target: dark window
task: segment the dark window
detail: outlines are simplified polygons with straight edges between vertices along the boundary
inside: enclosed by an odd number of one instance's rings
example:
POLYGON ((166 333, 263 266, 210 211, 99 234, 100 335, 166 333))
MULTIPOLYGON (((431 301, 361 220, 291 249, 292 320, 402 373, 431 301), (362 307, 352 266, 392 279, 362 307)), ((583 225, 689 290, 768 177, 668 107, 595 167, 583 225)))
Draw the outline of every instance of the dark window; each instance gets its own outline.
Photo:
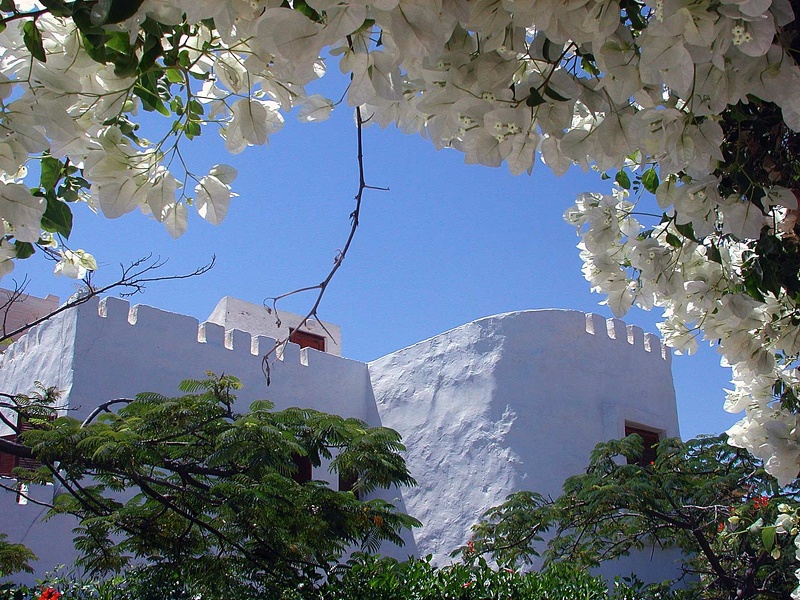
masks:
POLYGON ((339 491, 347 492, 352 491, 357 499, 359 498, 359 492, 353 489, 357 481, 358 477, 356 476, 346 476, 339 472, 338 479, 338 487, 339 491))
MULTIPOLYGON (((18 467, 30 470, 38 469, 41 465, 41 463, 31 458, 26 458, 18 457, 9 453, 0 451, 0 476, 13 477, 13 469, 18 467)), ((14 442, 20 442, 19 436, 15 434, 9 434, 1 437, 6 440, 14 442)), ((33 428, 29 423, 23 422, 20 427, 21 431, 25 431, 33 428)))
POLYGON ((325 352, 325 337, 300 330, 294 329, 290 331, 289 342, 297 344, 302 348, 308 347, 325 352))
MULTIPOLYGON (((12 477, 12 470, 18 466, 18 457, 8 453, 0 451, 0 476, 8 477, 12 477)), ((17 437, 14 433, 10 435, 0 436, 5 440, 16 442, 17 437)))
POLYGON ((296 468, 296 470, 292 477, 296 482, 301 484, 312 480, 312 467, 310 458, 295 454, 292 458, 296 468))
POLYGON ((656 447, 659 442, 659 434, 653 431, 644 429, 626 424, 625 429, 625 435, 637 434, 642 438, 644 449, 641 457, 637 460, 628 460, 629 464, 637 464, 640 466, 648 466, 656 461, 656 447))

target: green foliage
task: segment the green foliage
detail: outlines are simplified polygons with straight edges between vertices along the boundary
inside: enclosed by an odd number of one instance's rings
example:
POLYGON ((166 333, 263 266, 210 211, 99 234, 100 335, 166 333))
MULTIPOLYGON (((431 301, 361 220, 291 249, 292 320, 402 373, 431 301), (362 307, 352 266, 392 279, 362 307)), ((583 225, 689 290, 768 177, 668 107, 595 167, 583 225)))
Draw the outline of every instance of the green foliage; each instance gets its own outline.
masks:
POLYGON ((429 599, 488 600, 503 600, 512 598, 516 600, 604 600, 609 597, 607 585, 603 579, 564 565, 557 565, 541 573, 524 573, 506 569, 492 569, 483 560, 471 565, 459 564, 438 568, 430 564, 430 557, 399 562, 392 559, 369 556, 357 556, 339 578, 331 580, 321 591, 321 596, 326 600, 421 600, 429 599))
POLYGON ((776 522, 779 505, 797 501, 795 487, 781 489, 760 463, 745 451, 728 445, 724 437, 704 437, 686 442, 675 439, 662 440, 657 448, 657 459, 648 466, 629 464, 642 455, 642 439, 636 434, 623 439, 599 444, 593 452, 586 473, 569 478, 564 485, 564 494, 554 501, 525 491, 510 496, 504 504, 489 511, 475 528, 474 541, 460 552, 466 557, 489 554, 503 565, 525 564, 542 551, 546 564, 566 563, 588 567, 629 554, 633 550, 676 547, 683 552, 683 569, 693 583, 690 597, 699 599, 748 598, 788 598, 795 585, 794 535, 765 524, 776 522), (553 535, 545 548, 537 537, 547 531, 553 535))
MULTIPOLYGON (((227 588, 216 595, 203 597, 235 598, 241 600, 546 600, 678 600, 674 594, 647 588, 634 578, 616 581, 610 592, 605 581, 582 570, 562 564, 556 565, 540 573, 525 573, 504 569, 493 569, 484 562, 468 565, 459 564, 440 568, 430 565, 429 558, 400 562, 389 558, 358 554, 330 575, 327 581, 318 586, 303 582, 291 587, 269 586, 249 589, 233 578, 227 582, 227 588)), ((50 575, 35 588, 8 586, 0 591, 0 600, 37 600, 42 589, 49 588, 62 592, 61 600, 185 600, 197 597, 186 586, 177 572, 165 566, 156 577, 143 578, 140 570, 135 569, 105 581, 83 581, 50 575)))
POLYGON ((6 577, 10 575, 21 571, 28 572, 33 572, 30 562, 36 560, 35 554, 23 545, 19 544, 10 543, 6 541, 8 535, 0 533, 0 577, 6 577))
MULTIPOLYGON (((172 398, 152 393, 141 394, 115 412, 104 412, 96 422, 83 423, 71 417, 31 420, 35 428, 22 434, 22 440, 66 492, 57 498, 51 514, 68 513, 79 517, 75 543, 82 556, 80 564, 94 574, 124 570, 132 558, 147 560, 149 565, 136 571, 141 581, 177 573, 183 587, 206 598, 231 596, 231 580, 243 589, 257 590, 272 586, 290 587, 296 582, 313 581, 337 563, 344 552, 353 547, 374 550, 386 539, 402 545, 399 531, 419 523, 382 499, 360 501, 354 493, 335 491, 324 481, 296 481, 300 456, 317 468, 329 460, 331 472, 357 476, 355 489, 363 494, 379 488, 414 484, 398 451, 404 449, 396 432, 308 409, 273 410, 271 402, 255 401, 246 414, 234 412, 234 391, 241 386, 234 377, 224 376, 182 383, 186 395, 172 398)), ((40 404, 27 398, 17 410, 25 419, 42 411, 40 404)))

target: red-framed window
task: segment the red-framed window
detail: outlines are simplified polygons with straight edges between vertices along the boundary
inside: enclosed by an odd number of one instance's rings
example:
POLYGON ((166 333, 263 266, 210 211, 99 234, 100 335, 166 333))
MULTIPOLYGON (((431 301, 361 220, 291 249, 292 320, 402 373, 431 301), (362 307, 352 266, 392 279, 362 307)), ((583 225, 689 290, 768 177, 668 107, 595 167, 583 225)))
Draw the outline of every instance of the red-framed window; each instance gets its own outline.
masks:
MULTIPOLYGON (((9 453, 0 451, 0 476, 9 477, 13 477, 13 469, 19 467, 31 470, 35 470, 41 466, 39 462, 31 458, 22 458, 9 453)), ((15 434, 9 434, 1 437, 6 440, 14 442, 19 442, 19 436, 15 434)), ((23 422, 20 426, 21 431, 25 431, 33 428, 29 423, 23 422)))
POLYGON ((644 448, 641 457, 637 460, 629 460, 628 464, 637 464, 640 466, 648 466, 656 461, 656 447, 661 439, 657 432, 626 424, 625 429, 625 436, 636 434, 642 438, 644 448))
POLYGON ((325 352, 325 340, 324 336, 317 335, 312 333, 296 329, 290 329, 289 342, 297 344, 302 348, 308 347, 325 352))
POLYGON ((358 476, 345 476, 340 472, 338 475, 338 490, 345 492, 353 492, 356 498, 359 499, 359 492, 353 489, 358 479, 358 476))
POLYGON ((296 470, 292 477, 297 483, 302 484, 312 480, 312 465, 309 458, 295 453, 292 457, 296 470))

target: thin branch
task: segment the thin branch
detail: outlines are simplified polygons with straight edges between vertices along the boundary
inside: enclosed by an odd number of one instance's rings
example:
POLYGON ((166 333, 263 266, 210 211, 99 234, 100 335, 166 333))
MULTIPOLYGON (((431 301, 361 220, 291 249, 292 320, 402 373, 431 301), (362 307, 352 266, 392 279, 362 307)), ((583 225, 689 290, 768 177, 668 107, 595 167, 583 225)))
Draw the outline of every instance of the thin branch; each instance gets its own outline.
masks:
POLYGON ((52 504, 38 500, 34 498, 27 493, 22 491, 19 486, 20 484, 15 485, 17 486, 9 486, 4 484, 0 481, 0 489, 16 494, 23 498, 28 502, 34 504, 53 509, 54 507, 52 504))
MULTIPOLYGON (((343 263, 350 248, 360 222, 360 214, 364 191, 368 189, 385 191, 389 189, 366 184, 363 154, 363 126, 365 122, 360 106, 355 108, 357 132, 358 189, 355 198, 355 207, 350 216, 351 225, 347 239, 342 249, 338 251, 334 259, 333 266, 323 281, 316 285, 300 288, 275 297, 267 298, 264 303, 267 310, 272 311, 277 315, 277 303, 281 300, 302 293, 317 290, 317 296, 311 308, 296 326, 297 330, 305 325, 313 318, 325 329, 318 315, 318 310, 324 295, 333 278, 343 263)), ((288 337, 277 340, 274 346, 262 357, 262 368, 267 379, 267 385, 270 385, 270 360, 283 345, 288 342, 288 337)))
POLYGON ((128 404, 134 401, 133 399, 119 398, 105 402, 96 407, 86 418, 82 423, 81 427, 84 428, 90 425, 93 420, 102 412, 110 413, 109 407, 120 403, 128 404))
POLYGON ((129 291, 120 295, 124 297, 142 292, 147 284, 156 282, 186 279, 204 274, 214 267, 216 260, 214 255, 209 263, 189 273, 175 275, 155 276, 147 276, 147 274, 164 266, 167 262, 159 258, 153 259, 151 254, 135 261, 126 267, 121 265, 122 272, 120 278, 115 282, 99 287, 94 287, 88 278, 84 280, 87 286, 83 293, 43 316, 35 319, 28 323, 10 332, 4 331, 0 338, 0 343, 21 334, 61 313, 76 307, 88 301, 92 298, 117 288, 128 288, 129 291))
POLYGON ((4 452, 21 458, 33 459, 34 458, 31 448, 23 444, 0 437, 0 452, 4 452))

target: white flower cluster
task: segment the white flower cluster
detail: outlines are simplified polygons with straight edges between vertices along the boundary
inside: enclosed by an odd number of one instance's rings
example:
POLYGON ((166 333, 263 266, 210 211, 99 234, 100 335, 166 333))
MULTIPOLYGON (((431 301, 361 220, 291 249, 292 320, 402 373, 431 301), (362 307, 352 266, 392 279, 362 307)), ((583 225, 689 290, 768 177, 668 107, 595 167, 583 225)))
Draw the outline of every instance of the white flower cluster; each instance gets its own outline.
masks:
MULTIPOLYGON (((585 275, 618 316, 634 305, 664 308, 663 336, 679 351, 691 351, 699 337, 715 341, 735 376, 726 407, 748 414, 730 433, 731 441, 765 459, 769 471, 785 484, 796 477, 800 463, 800 432, 796 415, 774 404, 775 384, 796 388, 800 380, 793 364, 800 351, 800 316, 791 298, 779 294, 759 303, 741 290, 748 243, 766 226, 779 235, 796 216, 797 202, 791 189, 768 189, 764 212, 740 196, 721 197, 715 170, 722 157, 723 131, 719 117, 726 108, 757 98, 778 106, 788 127, 800 131, 800 70, 777 34, 795 18, 788 0, 648 0, 635 15, 621 9, 617 0, 305 0, 303 12, 278 0, 145 0, 135 15, 117 27, 135 37, 146 18, 168 25, 186 23, 185 33, 162 40, 166 47, 181 45, 182 62, 166 72, 171 83, 182 84, 182 106, 194 106, 196 125, 218 124, 230 153, 267 142, 295 106, 302 121, 326 119, 334 103, 306 92, 305 86, 326 72, 321 56, 327 47, 349 78, 348 103, 362 107, 368 122, 426 135, 437 148, 451 147, 464 152, 467 162, 495 166, 506 163, 513 174, 531 172, 536 154, 557 174, 574 164, 606 170, 623 168, 631 156, 642 166, 654 165, 660 178, 656 199, 671 219, 648 230, 633 216, 634 206, 621 189, 610 195, 584 194, 566 216, 581 232, 585 275), (693 239, 680 235, 691 224, 693 239)), ((138 208, 156 217, 176 237, 187 228, 187 199, 180 183, 188 177, 169 172, 172 156, 163 143, 136 145, 115 120, 120 114, 133 121, 139 104, 134 81, 91 59, 72 21, 45 15, 36 19, 47 61, 33 59, 23 37, 25 19, 12 20, 0 35, 0 173, 0 217, 7 233, 22 241, 36 241, 46 203, 18 182, 24 162, 45 152, 79 167, 92 188, 89 200, 109 219, 138 208)), ((202 218, 217 224, 227 213, 234 170, 221 165, 196 180, 193 200, 202 218)), ((12 255, 5 241, 0 248, 0 271, 12 255)))

